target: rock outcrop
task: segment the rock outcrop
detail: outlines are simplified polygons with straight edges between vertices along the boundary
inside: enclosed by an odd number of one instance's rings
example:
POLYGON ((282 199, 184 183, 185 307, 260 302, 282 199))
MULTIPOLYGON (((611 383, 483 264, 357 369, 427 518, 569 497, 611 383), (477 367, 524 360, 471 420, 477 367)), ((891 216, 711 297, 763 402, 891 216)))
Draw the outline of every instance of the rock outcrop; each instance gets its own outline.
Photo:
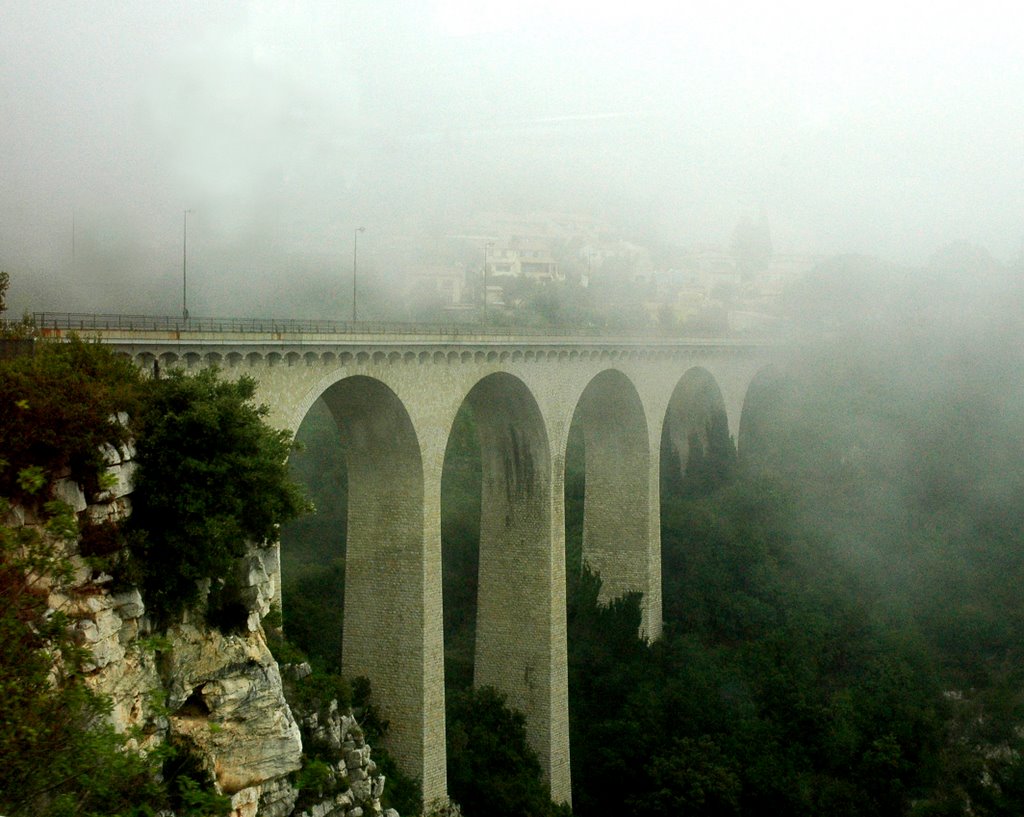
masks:
MULTIPOLYGON (((295 808, 300 793, 293 782, 303 763, 302 732, 285 698, 280 668, 270 651, 261 621, 279 595, 277 548, 253 548, 238 565, 238 595, 246 611, 244 625, 228 635, 206 625, 198 611, 186 615, 184 621, 162 630, 156 629, 137 587, 115 588, 113 579, 80 554, 76 543, 69 554, 74 574, 69 586, 49 591, 48 607, 67 613, 76 642, 89 650, 85 682, 111 700, 110 722, 120 731, 133 734, 130 745, 144 753, 167 741, 184 749, 209 772, 218 792, 231 796, 232 817, 287 817, 293 813, 313 817, 398 817, 394 810, 382 811, 379 800, 385 784, 370 757, 371 753, 354 718, 330 702, 327 717, 320 721, 316 713, 302 715, 307 730, 336 747, 341 759, 332 772, 348 786, 336 787, 327 798, 295 808)), ((66 477, 51 485, 51 496, 68 504, 83 525, 117 525, 131 514, 132 448, 103 450, 108 469, 99 493, 90 497, 75 483, 66 477)), ((30 512, 13 507, 4 523, 13 526, 39 524, 30 512)))

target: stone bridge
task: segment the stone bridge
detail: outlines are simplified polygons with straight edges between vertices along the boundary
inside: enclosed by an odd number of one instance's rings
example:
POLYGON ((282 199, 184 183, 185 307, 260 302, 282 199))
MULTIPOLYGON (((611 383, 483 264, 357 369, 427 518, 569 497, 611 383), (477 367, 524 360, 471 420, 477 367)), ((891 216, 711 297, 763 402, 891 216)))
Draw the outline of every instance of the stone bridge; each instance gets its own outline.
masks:
POLYGON ((405 769, 421 778, 426 803, 446 793, 441 560, 441 476, 449 433, 461 405, 469 403, 479 430, 483 467, 475 684, 495 686, 526 716, 529 741, 539 754, 554 801, 570 800, 564 532, 564 467, 570 424, 581 423, 585 444, 584 558, 601 574, 606 600, 631 590, 643 593, 643 629, 650 639, 661 631, 661 569, 659 515, 659 451, 664 428, 684 469, 689 440, 705 437, 713 414, 725 412, 730 433, 743 449, 743 403, 756 376, 770 361, 772 348, 754 341, 652 338, 500 336, 439 331, 397 334, 249 331, 236 327, 227 331, 107 329, 94 334, 148 370, 218 366, 230 376, 245 373, 259 381, 258 399, 269 406, 271 424, 295 432, 313 403, 322 398, 331 410, 348 456, 349 493, 343 657, 345 675, 366 675, 391 725, 388 746, 405 769))

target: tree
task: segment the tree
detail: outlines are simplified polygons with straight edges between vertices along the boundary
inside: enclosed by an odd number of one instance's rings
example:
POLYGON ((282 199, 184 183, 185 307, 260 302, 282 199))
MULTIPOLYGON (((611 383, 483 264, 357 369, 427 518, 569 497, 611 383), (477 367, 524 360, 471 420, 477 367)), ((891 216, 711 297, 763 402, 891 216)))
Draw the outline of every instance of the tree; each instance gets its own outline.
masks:
POLYGON ((139 384, 137 371, 100 346, 72 342, 42 345, 34 356, 0 363, 0 553, 0 758, 0 814, 48 817, 138 817, 177 805, 177 814, 195 817, 226 813, 225 800, 207 792, 189 774, 174 774, 175 764, 160 768, 173 751, 167 746, 143 756, 129 747, 126 737, 107 723, 110 701, 90 690, 83 679, 89 653, 76 644, 69 616, 56 600, 71 594, 72 565, 68 555, 77 542, 81 548, 81 528, 70 505, 50 499, 54 480, 67 468, 85 486, 99 486, 104 465, 98 448, 123 443, 127 431, 115 413, 128 407, 139 384), (11 497, 33 523, 20 525, 11 509, 11 497), (182 794, 183 803, 175 804, 175 792, 182 794))
POLYGON ((103 463, 102 447, 110 445, 118 446, 128 439, 131 430, 117 419, 120 412, 134 412, 138 402, 141 380, 138 370, 128 361, 115 355, 107 348, 72 338, 66 342, 40 342, 34 355, 18 357, 6 362, 0 372, 0 406, 3 410, 0 426, 0 449, 3 461, 0 468, 0 495, 16 498, 25 494, 16 477, 26 467, 40 468, 49 479, 66 470, 89 491, 97 488, 98 467, 103 463))
MULTIPOLYGON (((0 812, 9 815, 125 814, 133 803, 161 805, 159 787, 154 783, 158 766, 137 754, 124 751, 124 739, 103 722, 108 702, 85 687, 80 670, 86 654, 74 645, 66 614, 48 609, 48 591, 66 588, 71 572, 65 549, 78 532, 74 515, 65 503, 40 501, 48 487, 40 469, 26 468, 18 475, 38 516, 44 521, 44 527, 0 525, 0 690, 0 704, 5 714, 0 724, 0 812)), ((7 500, 0 499, 0 519, 7 517, 7 500)))
POLYGON ((9 286, 9 275, 7 272, 0 270, 0 316, 6 311, 6 293, 9 286))
POLYGON ((467 817, 553 817, 561 812, 550 801, 542 779, 539 760, 527 744, 524 715, 507 707, 505 696, 489 686, 457 694, 451 701, 448 714, 448 781, 451 798, 462 806, 467 817))
POLYGON ((227 605, 232 604, 230 582, 236 562, 252 544, 262 545, 276 540, 279 526, 308 507, 299 489, 289 478, 285 460, 291 448, 291 434, 270 428, 263 419, 268 410, 252 402, 257 383, 245 376, 236 381, 219 380, 216 370, 208 369, 191 376, 175 370, 165 379, 151 382, 141 415, 136 459, 137 467, 129 539, 134 569, 139 572, 149 608, 168 616, 199 600, 199 581, 212 580, 211 592, 227 605))

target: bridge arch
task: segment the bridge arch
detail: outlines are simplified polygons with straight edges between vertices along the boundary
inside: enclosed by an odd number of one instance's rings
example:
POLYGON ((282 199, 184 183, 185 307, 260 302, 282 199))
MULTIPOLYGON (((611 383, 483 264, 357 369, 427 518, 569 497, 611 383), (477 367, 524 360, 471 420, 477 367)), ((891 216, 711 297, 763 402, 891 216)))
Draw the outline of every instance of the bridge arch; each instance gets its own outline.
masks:
POLYGON ((306 403, 305 410, 320 396, 333 418, 344 449, 348 476, 348 502, 343 623, 342 670, 347 677, 364 676, 370 679, 376 701, 391 724, 386 744, 402 767, 423 776, 440 766, 440 786, 443 791, 444 749, 425 722, 433 702, 427 703, 430 672, 440 677, 440 667, 432 665, 428 649, 425 525, 423 460, 419 442, 408 411, 394 391, 382 381, 362 374, 338 378, 306 403))
POLYGON ((470 388, 463 401, 472 411, 479 439, 481 458, 481 508, 476 629, 473 677, 474 686, 492 685, 506 695, 510 704, 526 716, 527 737, 548 777, 554 799, 569 800, 569 764, 565 616, 564 550, 561 536, 554 536, 554 514, 552 456, 547 426, 538 401, 525 382, 511 373, 498 371, 485 375, 470 388))
POLYGON ((669 400, 662 429, 662 465, 661 484, 663 493, 680 489, 685 480, 714 478, 706 472, 706 465, 734 457, 734 448, 729 432, 729 419, 722 391, 715 377, 706 368, 695 366, 686 371, 676 385, 669 400))
POLYGON ((769 365, 760 369, 751 380, 745 396, 739 427, 737 450, 739 460, 746 466, 758 467, 765 464, 771 457, 770 444, 771 428, 779 414, 794 411, 787 398, 791 393, 791 384, 783 371, 775 365, 769 365))
POLYGON ((584 472, 584 504, 581 558, 602 577, 601 601, 606 602, 633 590, 643 593, 643 632, 655 635, 660 629, 660 590, 651 551, 652 506, 656 505, 657 497, 651 478, 650 436, 643 403, 633 382, 619 369, 605 369, 591 379, 580 396, 573 413, 570 435, 577 431, 583 438, 584 472))

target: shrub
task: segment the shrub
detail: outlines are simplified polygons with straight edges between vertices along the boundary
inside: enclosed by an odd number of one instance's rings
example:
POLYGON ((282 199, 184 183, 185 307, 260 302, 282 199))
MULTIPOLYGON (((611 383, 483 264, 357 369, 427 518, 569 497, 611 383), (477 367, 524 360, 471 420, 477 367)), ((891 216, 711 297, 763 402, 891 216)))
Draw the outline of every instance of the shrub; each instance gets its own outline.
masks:
POLYGON ((137 466, 129 544, 142 578, 148 607, 160 616, 174 615, 199 599, 199 582, 205 579, 220 583, 231 575, 236 559, 244 555, 250 543, 261 545, 276 539, 279 525, 303 511, 306 506, 297 486, 287 477, 286 458, 291 446, 290 434, 272 429, 262 421, 267 409, 253 404, 256 382, 247 376, 235 381, 220 381, 215 370, 204 370, 191 377, 175 370, 166 379, 150 382, 140 418, 136 460, 137 466))
POLYGON ((3 419, 0 423, 0 495, 25 500, 30 496, 25 486, 19 484, 18 475, 29 467, 40 469, 44 479, 52 479, 69 468, 71 477, 93 492, 99 488, 98 475, 103 466, 102 446, 123 444, 131 431, 116 420, 118 412, 133 412, 138 404, 142 382, 139 372, 127 359, 116 356, 107 348, 73 338, 64 343, 39 343, 35 355, 16 358, 0 363, 0 409, 3 419))

